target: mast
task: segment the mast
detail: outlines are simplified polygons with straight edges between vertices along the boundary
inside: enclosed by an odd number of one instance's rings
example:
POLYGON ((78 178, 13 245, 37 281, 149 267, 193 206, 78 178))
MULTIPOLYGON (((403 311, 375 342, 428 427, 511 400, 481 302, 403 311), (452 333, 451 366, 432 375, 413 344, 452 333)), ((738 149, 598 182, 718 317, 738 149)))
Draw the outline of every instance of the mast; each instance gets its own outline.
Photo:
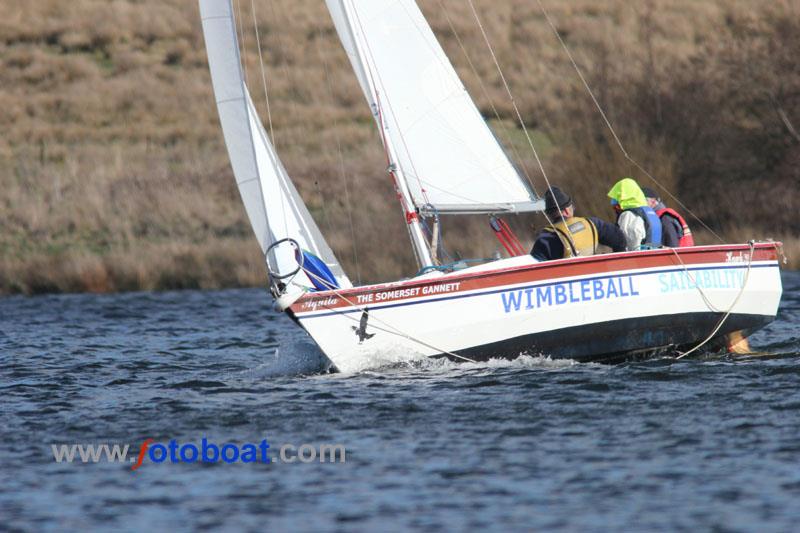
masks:
MULTIPOLYGON (((419 214, 408 189, 407 179, 401 168, 396 162, 392 145, 382 128, 382 134, 389 162, 388 171, 394 180, 395 186, 404 214, 410 237, 418 264, 421 269, 435 264, 433 259, 419 219, 419 214)), ((378 114, 382 113, 378 108, 378 114)))
POLYGON ((350 0, 341 0, 341 4, 344 11, 347 28, 353 39, 355 45, 354 50, 366 72, 367 82, 372 93, 372 105, 370 106, 377 124, 380 130, 388 161, 388 172, 392 176, 404 214, 409 234, 418 264, 421 269, 434 264, 419 218, 419 214, 408 187, 408 183, 405 173, 396 156, 396 152, 385 122, 380 104, 380 97, 373 79, 370 64, 357 37, 357 33, 353 25, 353 18, 350 0))

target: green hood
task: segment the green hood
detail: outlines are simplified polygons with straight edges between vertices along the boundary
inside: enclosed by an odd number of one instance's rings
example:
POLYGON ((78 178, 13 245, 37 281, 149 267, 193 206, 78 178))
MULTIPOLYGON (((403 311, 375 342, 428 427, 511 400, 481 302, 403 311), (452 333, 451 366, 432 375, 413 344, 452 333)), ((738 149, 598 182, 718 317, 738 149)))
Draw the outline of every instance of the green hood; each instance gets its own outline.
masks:
POLYGON ((635 180, 631 178, 624 178, 615 184, 608 193, 608 197, 612 198, 618 202, 623 210, 640 207, 648 205, 644 194, 635 180))

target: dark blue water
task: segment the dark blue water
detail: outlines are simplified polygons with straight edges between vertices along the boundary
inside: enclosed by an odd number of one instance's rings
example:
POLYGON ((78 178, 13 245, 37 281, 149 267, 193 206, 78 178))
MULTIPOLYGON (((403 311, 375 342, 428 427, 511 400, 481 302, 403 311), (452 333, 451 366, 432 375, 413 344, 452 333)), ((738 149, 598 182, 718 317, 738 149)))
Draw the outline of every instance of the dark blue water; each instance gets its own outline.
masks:
POLYGON ((142 530, 217 528, 232 530, 509 530, 710 529, 740 531, 796 531, 800 512, 800 273, 787 273, 779 320, 752 338, 752 345, 772 357, 743 359, 661 360, 616 366, 555 362, 540 358, 477 365, 440 362, 385 368, 353 375, 321 374, 325 362, 288 319, 271 311, 266 293, 256 290, 0 298, 0 384, 2 400, 0 455, 0 529, 59 530, 109 529, 142 530), (136 450, 147 436, 161 442, 199 443, 203 437, 217 442, 334 443, 346 446, 346 463, 196 464, 145 463, 134 473, 128 464, 58 464, 52 458, 51 443, 131 443, 136 450))

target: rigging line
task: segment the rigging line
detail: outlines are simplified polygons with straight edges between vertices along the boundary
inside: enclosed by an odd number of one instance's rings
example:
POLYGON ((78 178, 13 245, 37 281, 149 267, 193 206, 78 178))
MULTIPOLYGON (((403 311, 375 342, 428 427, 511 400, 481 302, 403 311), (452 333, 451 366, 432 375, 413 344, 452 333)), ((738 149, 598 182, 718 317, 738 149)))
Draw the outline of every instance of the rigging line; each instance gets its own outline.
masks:
MULTIPOLYGON (((524 175, 532 192, 538 196, 532 182, 525 162, 520 156, 509 135, 507 135, 508 143, 516 158, 522 165, 521 169, 510 159, 504 147, 499 141, 497 134, 488 124, 472 100, 467 90, 451 62, 444 52, 431 28, 423 18, 423 23, 431 32, 431 39, 427 39, 427 33, 421 29, 409 11, 407 5, 401 5, 422 39, 443 69, 452 71, 458 84, 459 89, 451 93, 443 100, 432 106, 434 110, 449 99, 461 97, 466 93, 473 107, 482 120, 490 133, 499 146, 506 161, 514 170, 515 177, 519 179, 520 169, 524 175)), ((480 82, 484 94, 494 109, 493 101, 489 96, 456 31, 441 1, 439 0, 439 4, 450 26, 452 32, 458 41, 473 72, 480 82)), ((508 130, 500 118, 495 108, 495 115, 500 122, 499 126, 507 134, 508 130)), ((416 120, 407 126, 409 130, 427 114, 423 114, 416 120)), ((466 146, 462 139, 452 139, 460 142, 466 146)))
MULTIPOLYGON (((382 110, 380 104, 380 97, 372 70, 365 56, 363 61, 358 53, 359 45, 359 36, 353 23, 353 19, 349 15, 345 6, 347 0, 341 0, 340 4, 344 12, 348 28, 354 42, 356 56, 364 71, 369 80, 366 87, 365 95, 371 114, 375 117, 380 137, 387 163, 387 166, 391 166, 393 162, 390 155, 388 146, 386 142, 386 138, 382 116, 382 110), (374 102, 369 101, 371 96, 374 102)), ((401 199, 401 204, 405 211, 405 203, 401 199)), ((354 10, 356 6, 351 6, 354 10)))
POLYGON ((267 86, 266 76, 260 40, 260 36, 255 7, 255 0, 251 0, 251 5, 258 53, 262 80, 267 110, 268 120, 270 132, 270 138, 274 148, 275 145, 275 139, 267 86))
MULTIPOLYGON (((472 0, 468 0, 470 7, 499 74, 502 82, 509 97, 513 108, 531 149, 535 157, 536 161, 551 195, 555 198, 551 184, 547 176, 545 169, 519 110, 512 92, 489 40, 485 30, 472 0)), ((554 224, 545 210, 542 212, 549 224, 554 227, 554 224)), ((570 236, 570 240, 572 240, 572 235, 568 225, 564 224, 570 236)), ((566 222, 559 211, 558 219, 559 218, 566 222)))
MULTIPOLYGON (((248 104, 247 107, 248 121, 252 120, 255 124, 255 129, 251 129, 251 135, 254 136, 258 131, 259 139, 267 151, 270 163, 277 179, 278 185, 284 194, 279 194, 284 233, 284 237, 292 237, 289 234, 287 208, 287 197, 291 199, 291 195, 284 182, 289 177, 285 175, 285 170, 280 162, 275 148, 269 149, 270 143, 268 136, 264 129, 256 108, 248 91, 246 91, 248 104)), ((262 196, 261 201, 266 201, 263 197, 264 191, 264 185, 261 180, 261 168, 258 164, 258 157, 256 156, 256 165, 260 189, 262 196)), ((293 210, 295 221, 304 224, 304 221, 298 221, 297 208, 292 199, 289 205, 293 210)), ((267 212, 267 226, 272 230, 278 228, 271 228, 269 222, 269 215, 267 212)))
MULTIPOLYGON (((423 243, 418 243, 413 230, 409 222, 408 215, 411 211, 409 201, 413 207, 413 200, 409 191, 408 198, 402 193, 401 180, 397 173, 398 165, 392 161, 391 157, 383 120, 383 113, 380 104, 380 95, 375 87, 374 81, 371 71, 365 63, 365 71, 370 77, 374 91, 375 104, 369 106, 375 115, 378 128, 387 161, 387 172, 391 177, 395 190, 398 199, 406 221, 405 225, 411 241, 413 253, 417 264, 422 264, 423 262, 418 246, 427 246, 424 235, 422 235, 423 243)), ((408 190, 408 183, 406 180, 404 189, 408 190)))
POLYGON ((239 29, 241 36, 242 61, 244 69, 245 86, 248 84, 248 70, 247 63, 245 55, 246 49, 245 35, 244 31, 243 18, 241 9, 240 0, 236 0, 236 8, 238 13, 239 25, 239 29))
MULTIPOLYGON (((475 205, 481 205, 487 203, 483 201, 466 196, 453 192, 452 188, 457 188, 463 184, 475 181, 475 178, 464 180, 453 186, 446 188, 438 186, 431 182, 418 178, 421 184, 423 184, 428 189, 439 191, 456 198, 470 202, 475 205)), ((433 205, 429 203, 426 203, 419 207, 423 207, 426 205, 433 205)), ((501 204, 507 202, 495 202, 501 204)), ((418 177, 415 174, 414 177, 418 177)))
MULTIPOLYGON (((295 94, 299 94, 297 90, 295 80, 291 70, 288 66, 288 62, 286 59, 286 47, 285 47, 281 36, 281 32, 275 32, 277 43, 277 48, 284 59, 282 62, 284 75, 289 82, 295 94)), ((300 116, 297 101, 294 99, 289 99, 289 104, 292 108, 293 116, 300 116)), ((269 3, 272 15, 272 19, 275 21, 279 21, 275 6, 276 0, 271 0, 269 3)), ((288 19, 281 3, 280 8, 284 20, 288 19)), ((316 246, 312 236, 309 244, 316 246)), ((302 203, 302 194, 299 199, 302 203)), ((272 127, 272 123, 270 119, 270 127, 272 127)))
MULTIPOLYGON (((710 341, 714 337, 735 308, 742 296, 746 287, 752 267, 755 251, 755 241, 751 240, 749 243, 750 250, 747 269, 742 282, 742 286, 737 296, 727 311, 721 318, 718 323, 706 339, 696 346, 686 352, 680 353, 675 359, 681 359, 686 357, 700 348, 710 341)), ((673 251, 683 265, 677 252, 673 247, 673 251)))
MULTIPOLYGON (((292 109, 293 116, 297 117, 301 116, 299 108, 298 102, 302 97, 298 89, 299 85, 296 83, 296 79, 294 73, 294 69, 289 69, 289 64, 288 57, 286 52, 287 48, 291 49, 291 47, 284 46, 282 32, 275 32, 277 43, 277 48, 283 58, 281 62, 285 79, 289 81, 290 88, 296 98, 289 98, 289 102, 292 109)), ((273 20, 279 21, 276 10, 275 4, 278 3, 283 21, 291 20, 290 16, 284 8, 283 2, 279 2, 276 0, 271 0, 270 4, 273 20)))
MULTIPOLYGON (((361 285, 360 265, 358 255, 357 242, 355 234, 351 199, 350 198, 348 178, 346 173, 341 140, 338 130, 338 120, 334 113, 333 120, 333 129, 338 151, 340 176, 344 187, 345 197, 345 201, 347 209, 354 261, 356 269, 356 275, 357 283, 361 285)), ((321 27, 317 33, 317 39, 316 48, 319 56, 322 63, 330 98, 334 101, 334 96, 328 64, 321 49, 320 42, 322 35, 321 27)))
POLYGON ((658 180, 631 157, 623 145, 602 107, 594 94, 566 44, 551 19, 541 0, 536 0, 548 24, 556 36, 580 79, 609 130, 624 157, 640 171, 669 195, 669 197, 677 203, 706 229, 720 241, 724 243, 723 239, 706 224, 703 220, 684 204, 674 195, 658 180))
MULTIPOLYGON (((266 73, 260 41, 260 34, 258 26, 258 20, 255 7, 255 0, 251 0, 251 6, 253 18, 260 69, 268 118, 268 123, 270 131, 269 136, 276 160, 277 158, 277 147, 275 143, 275 138, 268 91, 268 87, 266 79, 266 73)), ((287 201, 285 195, 281 195, 281 207, 284 229, 284 236, 289 237, 287 206, 287 201)), ((273 167, 277 174, 281 174, 284 172, 282 166, 278 161, 272 160, 273 167)), ((255 103, 253 103, 254 118, 259 122, 261 122, 255 107, 255 103)), ((273 9, 273 19, 275 13, 273 9)))
POLYGON ((327 227, 328 231, 332 232, 332 228, 328 214, 326 206, 325 198, 319 185, 319 181, 316 179, 314 179, 314 185, 317 193, 319 197, 323 216, 324 222, 327 227))
MULTIPOLYGON (((404 179, 406 183, 406 190, 408 182, 405 178, 405 172, 403 172, 403 178, 398 178, 397 171, 400 162, 392 161, 389 149, 388 138, 386 134, 386 126, 384 120, 383 110, 380 101, 380 93, 376 91, 375 94, 376 101, 375 106, 377 114, 378 129, 381 137, 387 159, 388 171, 392 177, 401 207, 406 215, 416 208, 413 198, 409 190, 408 200, 400 192, 400 179, 404 179)), ((421 259, 418 255, 416 247, 413 249, 418 261, 421 259)))
MULTIPOLYGON (((389 111, 394 119, 401 142, 412 168, 414 176, 417 178, 424 203, 431 203, 427 195, 426 190, 421 181, 406 141, 401 130, 391 103, 387 97, 386 102, 389 111)), ((360 30, 361 38, 373 64, 376 64, 375 59, 357 9, 354 9, 355 18, 360 30)), ((381 77, 380 72, 376 69, 373 75, 371 67, 368 70, 375 86, 376 98, 376 103, 380 110, 381 106, 378 91, 375 83, 376 77, 382 88, 385 87, 381 77)), ((416 205, 413 198, 413 194, 409 191, 412 203, 416 205)), ((394 164, 400 165, 400 161, 395 161, 394 164)))
POLYGON ((374 114, 383 145, 387 160, 387 170, 392 178, 395 189, 406 219, 406 228, 410 238, 415 259, 418 264, 423 264, 423 255, 420 249, 427 246, 424 235, 420 235, 423 242, 419 242, 414 230, 409 222, 410 207, 417 209, 404 172, 401 168, 398 161, 392 161, 386 131, 377 83, 369 61, 366 52, 372 55, 366 40, 366 36, 358 18, 358 12, 352 2, 348 3, 354 16, 350 16, 346 5, 348 0, 341 0, 341 5, 344 10, 348 26, 353 39, 356 53, 360 64, 369 80, 367 84, 367 91, 374 101, 367 97, 371 112, 374 114), (364 42, 363 46, 367 50, 359 53, 359 42, 364 42), (402 177, 398 177, 398 169, 403 173, 402 177))
POLYGON ((782 243, 773 241, 770 238, 766 241, 772 244, 776 251, 776 256, 779 255, 782 259, 782 263, 785 265, 789 262, 783 250, 782 243))
POLYGON ((678 261, 681 265, 689 280, 699 292, 704 302, 709 309, 710 310, 717 313, 723 313, 723 311, 714 305, 697 282, 696 277, 692 275, 687 266, 682 260, 676 248, 668 248, 674 253, 678 261))
MULTIPOLYGON (((393 331, 374 326, 370 326, 376 329, 405 338, 428 348, 449 356, 469 362, 477 363, 477 361, 440 348, 430 344, 422 340, 404 332, 398 328, 389 324, 373 314, 372 319, 382 324, 387 328, 391 328, 393 331)), ((367 307, 362 307, 346 297, 334 286, 324 279, 309 271, 303 267, 300 268, 309 276, 312 277, 328 287, 336 296, 354 308, 363 312, 367 311, 367 307)), ((355 322, 360 322, 360 318, 358 319, 347 314, 336 310, 324 304, 323 307, 355 322)), ((309 289, 296 284, 294 284, 302 288, 309 289)))
POLYGON ((402 178, 398 176, 397 172, 399 165, 392 161, 391 157, 383 120, 383 113, 380 103, 380 94, 375 90, 375 102, 374 106, 378 124, 378 127, 387 160, 387 170, 392 179, 396 194, 406 219, 406 228, 412 243, 412 248, 416 262, 423 265, 423 258, 417 246, 427 246, 424 235, 422 235, 423 243, 418 243, 408 217, 412 211, 411 207, 415 208, 413 199, 409 190, 408 194, 408 198, 402 193, 401 180, 405 180, 405 190, 408 190, 408 184, 404 174, 402 178))
MULTIPOLYGON (((283 65, 284 74, 294 92, 299 96, 292 69, 289 70, 288 61, 284 60, 283 65)), ((359 283, 361 278, 360 271, 360 266, 356 249, 356 239, 352 237, 356 267, 356 272, 359 283)), ((285 47, 280 32, 276 32, 278 50, 285 56, 285 47)), ((293 110, 294 115, 299 117, 300 113, 296 99, 290 99, 290 104, 293 110)), ((275 5, 275 0, 269 3, 274 20, 278 20, 275 5)), ((288 19, 284 6, 280 3, 279 8, 284 20, 288 19)), ((352 216, 352 209, 348 211, 350 217, 351 231, 351 236, 354 235, 352 216)), ((348 206, 350 205, 349 192, 346 181, 345 188, 347 197, 348 206)), ((344 167, 343 158, 340 150, 340 157, 342 160, 342 170, 344 167)), ((322 207, 323 211, 326 209, 323 201, 322 207)), ((337 142, 340 146, 338 135, 337 142)), ((326 77, 327 75, 327 66, 326 68, 326 77)), ((339 265, 340 270, 342 265, 339 265)))
POLYGON ((492 110, 501 128, 516 159, 521 164, 523 172, 534 193, 538 195, 525 160, 521 156, 509 132, 508 128, 501 117, 492 98, 489 94, 487 89, 472 60, 467 51, 465 46, 450 17, 447 9, 444 5, 442 0, 437 0, 451 31, 463 53, 473 74, 478 81, 482 93, 489 103, 492 110))

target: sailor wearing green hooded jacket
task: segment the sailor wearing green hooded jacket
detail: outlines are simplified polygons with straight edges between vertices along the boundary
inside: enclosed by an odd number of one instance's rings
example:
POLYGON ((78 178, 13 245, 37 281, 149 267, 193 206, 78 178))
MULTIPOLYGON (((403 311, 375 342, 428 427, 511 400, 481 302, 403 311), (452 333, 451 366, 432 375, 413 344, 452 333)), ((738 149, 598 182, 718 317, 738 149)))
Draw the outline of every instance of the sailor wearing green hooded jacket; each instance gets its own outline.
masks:
POLYGON ((613 207, 617 215, 617 224, 625 235, 627 251, 660 247, 662 238, 662 227, 659 218, 655 212, 649 205, 642 190, 633 178, 624 178, 616 183, 608 193, 613 207))

